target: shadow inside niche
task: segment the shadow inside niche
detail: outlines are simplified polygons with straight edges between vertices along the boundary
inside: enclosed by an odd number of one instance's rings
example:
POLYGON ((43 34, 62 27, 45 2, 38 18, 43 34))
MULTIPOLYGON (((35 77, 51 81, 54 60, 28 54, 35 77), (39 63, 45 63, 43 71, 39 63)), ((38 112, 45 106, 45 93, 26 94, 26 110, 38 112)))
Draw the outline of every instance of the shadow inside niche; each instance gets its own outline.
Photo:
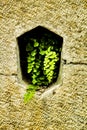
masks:
MULTIPOLYGON (((32 38, 37 40, 39 41, 44 38, 47 43, 49 38, 51 42, 52 40, 53 42, 53 46, 56 46, 54 47, 59 49, 57 50, 61 50, 57 53, 59 53, 59 60, 56 64, 56 68, 55 71, 57 74, 56 78, 54 78, 53 83, 56 82, 57 79, 59 74, 60 69, 61 55, 62 48, 63 42, 63 38, 60 36, 51 31, 50 31, 47 29, 41 26, 37 26, 37 27, 25 33, 17 38, 19 51, 20 64, 22 76, 22 80, 28 83, 31 83, 31 77, 27 72, 27 56, 26 47, 29 42, 29 38, 30 39, 32 38)), ((51 44, 50 42, 49 44, 51 44)))

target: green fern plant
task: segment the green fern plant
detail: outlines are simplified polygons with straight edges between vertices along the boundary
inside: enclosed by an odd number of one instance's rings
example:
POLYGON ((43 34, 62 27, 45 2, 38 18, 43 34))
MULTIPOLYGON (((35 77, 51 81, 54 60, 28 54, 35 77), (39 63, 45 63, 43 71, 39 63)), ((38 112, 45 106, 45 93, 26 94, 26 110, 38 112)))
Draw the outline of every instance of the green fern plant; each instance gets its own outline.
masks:
POLYGON ((50 84, 53 78, 55 66, 56 62, 59 60, 56 53, 57 52, 51 51, 51 47, 50 47, 46 50, 46 54, 44 60, 44 72, 50 84))
POLYGON ((38 86, 30 85, 27 87, 27 90, 25 94, 24 95, 24 102, 26 103, 33 98, 36 91, 37 90, 40 88, 38 86))
POLYGON ((27 72, 29 75, 31 79, 32 84, 28 86, 27 90, 24 96, 24 101, 26 102, 31 99, 32 99, 35 93, 35 92, 38 88, 38 86, 47 86, 51 83, 52 83, 55 77, 55 75, 57 75, 55 70, 57 67, 56 68, 57 63, 59 60, 59 49, 53 45, 55 44, 53 43, 57 44, 55 40, 54 39, 52 40, 48 35, 44 35, 41 39, 31 38, 29 40, 26 47, 27 57, 27 72))

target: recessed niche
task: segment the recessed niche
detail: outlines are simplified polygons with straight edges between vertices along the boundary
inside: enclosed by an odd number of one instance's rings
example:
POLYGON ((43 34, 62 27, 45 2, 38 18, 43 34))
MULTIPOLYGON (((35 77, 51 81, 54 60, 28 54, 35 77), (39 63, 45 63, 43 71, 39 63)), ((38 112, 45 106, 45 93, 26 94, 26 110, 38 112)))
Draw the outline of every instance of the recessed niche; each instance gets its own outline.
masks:
POLYGON ((37 26, 37 27, 25 33, 19 37, 17 39, 18 43, 19 55, 20 67, 22 80, 27 83, 36 85, 44 87, 44 86, 47 87, 52 84, 57 83, 58 85, 58 79, 60 79, 61 65, 61 54, 62 50, 63 38, 60 36, 49 30, 48 29, 41 26, 37 26))

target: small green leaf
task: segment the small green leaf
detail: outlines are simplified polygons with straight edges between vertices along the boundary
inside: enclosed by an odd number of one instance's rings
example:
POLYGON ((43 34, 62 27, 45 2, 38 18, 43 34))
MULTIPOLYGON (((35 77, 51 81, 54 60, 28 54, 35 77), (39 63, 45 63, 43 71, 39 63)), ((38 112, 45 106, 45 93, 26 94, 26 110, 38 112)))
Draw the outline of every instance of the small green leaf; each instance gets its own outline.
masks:
POLYGON ((35 41, 34 42, 34 47, 38 47, 39 45, 39 43, 35 41))
POLYGON ((26 103, 34 97, 35 91, 30 91, 32 92, 27 93, 29 92, 25 93, 24 98, 24 102, 26 103))
POLYGON ((37 72, 37 69, 34 69, 33 72, 37 72))
POLYGON ((36 65, 37 70, 39 67, 39 65, 36 65))
POLYGON ((41 51, 39 52, 41 55, 45 55, 45 51, 41 51))
POLYGON ((34 79, 33 78, 32 82, 34 85, 38 82, 34 79))
POLYGON ((29 74, 32 70, 33 69, 28 69, 27 71, 29 74))
POLYGON ((31 56, 35 56, 36 54, 36 50, 35 50, 31 52, 31 56))

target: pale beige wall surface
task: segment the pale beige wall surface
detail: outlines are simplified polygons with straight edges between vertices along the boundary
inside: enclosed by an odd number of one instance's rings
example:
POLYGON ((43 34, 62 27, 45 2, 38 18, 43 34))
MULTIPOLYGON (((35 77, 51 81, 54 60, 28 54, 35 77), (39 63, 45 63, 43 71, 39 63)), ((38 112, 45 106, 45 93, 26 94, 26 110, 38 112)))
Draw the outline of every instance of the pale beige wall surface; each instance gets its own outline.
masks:
POLYGON ((0 0, 0 130, 87 130, 87 39, 87 9, 87 1, 85 0, 26 0, 0 0), (25 91, 26 85, 19 83, 18 72, 19 63, 18 58, 17 41, 17 37, 26 32, 39 25, 43 26, 63 37, 64 41, 63 43, 62 62, 63 66, 62 71, 62 81, 63 81, 62 85, 53 92, 38 96, 36 93, 36 97, 27 104, 24 104, 23 97, 25 91), (63 63, 63 60, 66 60, 66 64, 63 63))

